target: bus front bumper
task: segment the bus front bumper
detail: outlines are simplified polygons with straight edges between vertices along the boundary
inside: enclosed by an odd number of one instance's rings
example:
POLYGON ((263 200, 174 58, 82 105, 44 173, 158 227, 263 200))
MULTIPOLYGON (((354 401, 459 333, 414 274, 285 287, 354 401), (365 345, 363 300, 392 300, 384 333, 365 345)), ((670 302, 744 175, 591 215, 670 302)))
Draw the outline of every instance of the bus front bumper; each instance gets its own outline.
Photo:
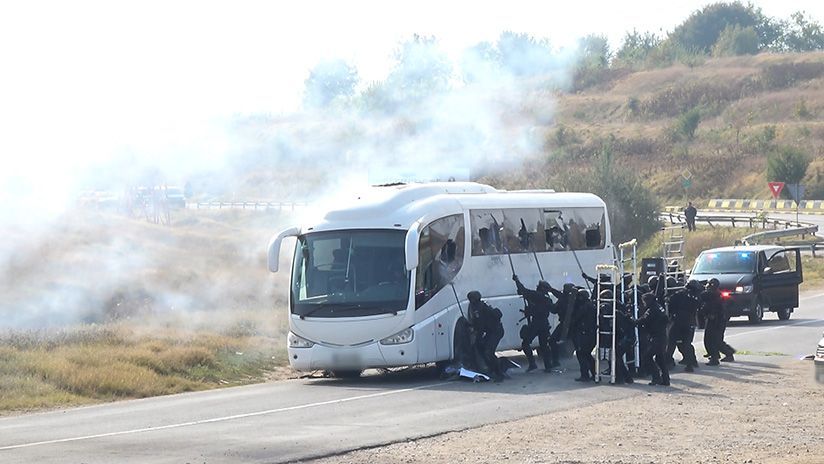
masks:
POLYGON ((317 343, 307 348, 287 348, 290 366, 294 369, 300 371, 333 370, 363 370, 369 368, 404 366, 417 364, 417 352, 414 339, 412 342, 396 345, 381 345, 379 341, 355 347, 328 346, 317 343))

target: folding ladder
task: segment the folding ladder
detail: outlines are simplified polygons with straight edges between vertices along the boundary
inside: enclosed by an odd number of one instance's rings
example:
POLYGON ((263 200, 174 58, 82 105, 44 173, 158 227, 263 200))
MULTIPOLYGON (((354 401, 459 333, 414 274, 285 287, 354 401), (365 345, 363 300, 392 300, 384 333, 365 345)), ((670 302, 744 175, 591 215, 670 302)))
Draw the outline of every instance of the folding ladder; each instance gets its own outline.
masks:
MULTIPOLYGON (((684 247, 685 241, 684 228, 684 224, 676 224, 663 228, 665 235, 663 242, 663 256, 665 269, 664 276, 664 295, 669 296, 672 291, 684 288, 686 283, 682 265, 685 257, 684 247), (676 282, 674 286, 670 285, 668 281, 671 276, 676 282)), ((665 309, 668 316, 669 314, 669 303, 668 298, 665 301, 665 309)))
MULTIPOLYGON (((637 256, 637 239, 632 240, 618 245, 619 255, 618 265, 621 278, 621 296, 620 300, 625 308, 632 308, 631 314, 634 319, 638 319, 638 290, 636 278, 639 279, 637 256), (627 265, 631 270, 631 275, 633 280, 633 284, 631 288, 631 297, 628 302, 626 285, 624 277, 627 265)), ((627 359, 627 365, 633 365, 636 371, 640 368, 639 334, 637 326, 635 328, 635 339, 634 348, 632 352, 632 359, 627 359)))
POLYGON ((612 298, 602 298, 601 292, 605 289, 611 288, 620 276, 618 267, 614 265, 600 264, 595 266, 598 279, 596 289, 598 293, 596 301, 597 307, 596 330, 596 354, 595 381, 600 383, 602 375, 609 374, 611 384, 616 382, 616 362, 615 358, 616 336, 616 323, 617 295, 613 294, 612 298), (607 370, 602 372, 601 361, 607 362, 607 370), (608 340, 607 346, 603 346, 602 339, 608 340), (604 277, 609 278, 608 282, 604 277))

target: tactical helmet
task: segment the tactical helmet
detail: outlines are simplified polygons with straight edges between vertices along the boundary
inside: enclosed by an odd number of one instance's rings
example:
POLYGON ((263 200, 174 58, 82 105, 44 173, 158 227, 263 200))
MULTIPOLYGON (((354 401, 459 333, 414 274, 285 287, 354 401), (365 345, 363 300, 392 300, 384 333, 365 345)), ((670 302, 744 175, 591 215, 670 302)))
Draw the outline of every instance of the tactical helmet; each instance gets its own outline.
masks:
POLYGON ((583 288, 579 288, 577 292, 577 298, 580 299, 589 299, 590 297, 589 291, 583 288))
POLYGON ((467 299, 471 302, 476 302, 480 301, 482 296, 480 292, 478 291, 470 291, 467 295, 467 299))
POLYGON ((546 281, 542 280, 538 282, 537 286, 537 290, 543 292, 548 292, 551 287, 549 283, 546 281))
POLYGON ((708 283, 710 287, 714 288, 718 288, 720 285, 720 281, 716 278, 711 278, 708 283))
POLYGON ((613 297, 613 292, 608 289, 604 289, 606 290, 602 290, 599 294, 600 299, 612 299, 613 297))

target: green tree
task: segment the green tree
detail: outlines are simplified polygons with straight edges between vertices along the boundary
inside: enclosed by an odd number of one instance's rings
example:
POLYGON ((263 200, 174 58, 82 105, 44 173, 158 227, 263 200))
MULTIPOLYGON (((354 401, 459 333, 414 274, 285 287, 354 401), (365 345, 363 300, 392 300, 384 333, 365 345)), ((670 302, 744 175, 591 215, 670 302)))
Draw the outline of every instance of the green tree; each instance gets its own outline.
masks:
POLYGON ((452 73, 452 67, 451 62, 446 54, 440 47, 436 37, 423 36, 415 34, 411 39, 400 44, 394 52, 395 63, 386 80, 386 86, 394 95, 394 99, 402 101, 409 100, 418 100, 444 91, 448 89, 452 73))
POLYGON ((620 47, 614 57, 615 64, 630 66, 643 65, 652 51, 661 45, 662 39, 654 33, 646 32, 642 34, 635 30, 631 32, 627 32, 620 47))
POLYGON ((517 33, 510 31, 503 31, 499 37, 497 43, 497 48, 502 67, 514 76, 533 76, 546 73, 558 66, 553 57, 551 45, 547 39, 537 39, 526 33, 517 33))
POLYGON ((714 46, 712 52, 713 56, 733 56, 758 53, 759 49, 759 39, 754 27, 741 27, 737 25, 730 25, 723 30, 714 46))
POLYGON ((318 108, 327 106, 337 99, 351 97, 359 80, 357 69, 343 60, 330 60, 320 62, 312 68, 308 77, 304 82, 304 106, 311 108, 318 108))
POLYGON ((730 3, 717 3, 711 4, 695 12, 671 33, 670 38, 676 44, 687 50, 692 50, 707 54, 711 52, 712 48, 718 40, 722 32, 729 26, 737 25, 741 28, 752 27, 758 35, 760 48, 768 47, 777 40, 779 34, 775 22, 763 14, 760 9, 750 4, 744 5, 738 1, 730 3))
POLYGON ((617 243, 636 238, 643 241, 659 230, 658 207, 650 190, 646 188, 640 178, 634 171, 616 165, 613 161, 613 151, 609 143, 605 143, 598 155, 598 162, 592 167, 583 171, 566 175, 557 179, 560 188, 564 190, 590 192, 596 194, 606 202, 608 208, 613 242, 617 243))
POLYGON ((784 48, 788 51, 795 52, 803 52, 820 50, 824 49, 824 31, 819 23, 805 17, 803 12, 796 12, 791 17, 791 22, 785 25, 785 33, 783 39, 784 48))
POLYGON ((768 156, 767 165, 767 180, 772 182, 776 181, 791 184, 800 183, 805 176, 808 167, 811 161, 802 151, 794 147, 782 147, 768 156))
POLYGON ((578 66, 587 68, 600 69, 608 67, 611 56, 607 36, 591 34, 579 40, 579 50, 580 56, 578 62, 578 66))

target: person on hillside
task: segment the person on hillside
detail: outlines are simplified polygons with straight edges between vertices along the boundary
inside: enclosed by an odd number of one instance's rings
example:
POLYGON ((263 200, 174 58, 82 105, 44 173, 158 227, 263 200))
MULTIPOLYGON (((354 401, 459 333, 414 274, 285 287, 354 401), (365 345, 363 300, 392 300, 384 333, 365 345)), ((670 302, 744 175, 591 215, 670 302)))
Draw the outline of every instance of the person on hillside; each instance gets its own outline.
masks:
POLYGON ((687 225, 689 231, 696 231, 695 221, 697 214, 697 209, 693 206, 692 202, 688 202, 688 206, 682 211, 684 212, 687 225))

